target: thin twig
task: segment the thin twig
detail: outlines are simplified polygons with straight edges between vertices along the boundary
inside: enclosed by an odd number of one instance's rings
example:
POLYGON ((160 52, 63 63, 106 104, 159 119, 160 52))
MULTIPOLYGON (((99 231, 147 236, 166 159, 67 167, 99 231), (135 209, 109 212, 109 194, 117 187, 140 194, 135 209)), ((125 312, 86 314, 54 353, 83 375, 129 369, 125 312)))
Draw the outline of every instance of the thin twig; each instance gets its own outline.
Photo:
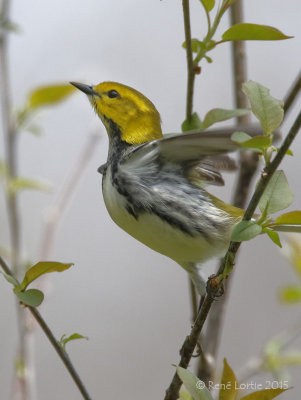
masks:
POLYGON ((300 71, 296 79, 289 90, 284 100, 284 110, 286 116, 288 111, 289 110, 297 97, 301 90, 301 71, 300 71))
MULTIPOLYGON (((190 361, 199 337, 212 305, 217 294, 221 289, 224 278, 223 276, 224 272, 234 265, 235 256, 241 244, 240 242, 231 242, 228 250, 219 268, 217 278, 213 280, 209 280, 210 292, 206 297, 196 319, 195 323, 191 330, 190 334, 186 338, 180 351, 181 357, 180 361, 178 365, 184 368, 187 368, 190 361)), ((300 112, 284 141, 272 162, 264 169, 263 173, 244 215, 243 220, 250 220, 253 215, 261 197, 271 178, 284 157, 292 142, 296 136, 301 125, 301 112, 300 112)), ((171 383, 166 392, 165 400, 176 400, 181 386, 181 381, 177 374, 175 373, 171 383)))
MULTIPOLYGON (((29 309, 35 319, 38 323, 59 356, 70 374, 82 395, 85 400, 92 400, 88 393, 80 377, 75 369, 66 352, 62 348, 58 342, 47 324, 37 309, 34 307, 27 306, 28 310, 29 309)), ((0 255, 0 264, 5 273, 11 276, 16 279, 12 273, 12 272, 6 263, 0 255)))
POLYGON ((8 14, 9 16, 10 0, 2 0, 0 12, 0 17, 1 15, 2 19, 7 18, 8 14))
POLYGON ((191 34, 190 19, 189 0, 184 0, 182 1, 184 20, 185 40, 186 46, 187 68, 188 73, 187 76, 187 85, 186 108, 186 120, 190 120, 193 110, 193 97, 194 89, 195 73, 194 69, 191 42, 191 34))

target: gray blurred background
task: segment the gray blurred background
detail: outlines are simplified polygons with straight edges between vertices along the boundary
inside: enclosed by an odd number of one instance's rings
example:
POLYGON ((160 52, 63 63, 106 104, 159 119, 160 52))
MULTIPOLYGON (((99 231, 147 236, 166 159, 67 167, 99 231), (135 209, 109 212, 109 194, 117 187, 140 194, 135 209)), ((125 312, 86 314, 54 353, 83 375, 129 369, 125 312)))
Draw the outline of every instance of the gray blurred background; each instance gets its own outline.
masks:
MULTIPOLYGON (((114 225, 107 213, 101 196, 101 178, 96 169, 106 160, 107 140, 104 130, 83 94, 78 93, 63 104, 43 112, 39 120, 45 132, 40 139, 24 131, 19 142, 19 165, 22 175, 42 178, 52 183, 55 189, 50 195, 28 191, 21 194, 23 256, 33 262, 39 261, 39 249, 43 223, 48 207, 53 203, 69 172, 74 166, 91 130, 99 130, 101 139, 78 185, 59 228, 51 258, 63 262, 74 262, 75 266, 64 273, 51 275, 51 287, 41 311, 57 337, 75 332, 88 336, 90 341, 71 342, 67 350, 94 399, 161 399, 179 359, 178 350, 190 328, 190 310, 187 274, 171 261, 143 246, 114 225)), ((181 1, 124 0, 120 1, 97 0, 35 1, 13 1, 12 19, 21 26, 21 33, 10 36, 10 63, 13 100, 16 107, 22 105, 27 93, 38 85, 72 80, 90 83, 113 80, 135 87, 151 99, 161 113, 164 132, 177 132, 184 118, 186 87, 186 66, 185 53, 181 46, 184 39, 181 1)), ((251 356, 258 353, 266 340, 300 318, 300 306, 285 306, 278 304, 277 295, 280 286, 297 281, 294 272, 269 239, 261 237, 243 245, 236 268, 220 350, 220 367, 225 356, 235 371, 239 370, 251 356)), ((274 26, 295 38, 287 41, 247 43, 249 78, 267 86, 275 97, 282 99, 300 69, 301 5, 300 0, 254 0, 245 2, 245 21, 274 26)), ((230 45, 225 43, 212 52, 213 65, 203 64, 202 74, 196 79, 195 108, 202 117, 212 107, 232 108, 233 104, 230 45)), ((82 399, 62 364, 42 333, 37 328, 36 349, 38 399, 82 399)), ((0 285, 1 320, 0 399, 9 399, 14 356, 17 338, 14 298, 9 285, 1 278, 0 285)), ((300 164, 301 140, 299 136, 292 147, 295 157, 288 157, 282 165, 296 194, 292 209, 300 208, 300 164)), ((194 0, 191 7, 193 37, 203 37, 206 21, 199 2, 194 0)), ((1 193, 0 208, 0 244, 8 245, 8 227, 4 200, 1 193)), ((296 399, 301 389, 300 368, 291 370, 295 389, 281 396, 287 400, 296 399)), ((228 201, 231 197, 233 176, 228 175, 226 188, 211 190, 228 201)), ((281 130, 286 134, 299 108, 295 105, 281 130)), ((228 27, 228 16, 225 16, 217 37, 228 27)), ((270 376, 253 379, 264 383, 270 376)), ((0 149, 3 156, 3 138, 1 134, 0 149)), ((298 340, 291 348, 301 347, 298 340)), ((208 263, 211 270, 216 263, 208 263)))

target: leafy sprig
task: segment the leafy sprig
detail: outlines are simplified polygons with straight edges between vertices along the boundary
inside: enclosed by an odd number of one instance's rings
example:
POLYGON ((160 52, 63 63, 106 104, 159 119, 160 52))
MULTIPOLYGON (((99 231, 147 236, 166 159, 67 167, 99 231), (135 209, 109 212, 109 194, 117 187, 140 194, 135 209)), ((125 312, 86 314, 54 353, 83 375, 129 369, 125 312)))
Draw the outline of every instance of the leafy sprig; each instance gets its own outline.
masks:
MULTIPOLYGON (((205 11, 207 22, 207 31, 203 39, 191 38, 190 27, 190 20, 189 25, 184 27, 188 29, 185 42, 181 45, 187 50, 187 58, 189 66, 189 75, 187 91, 187 106, 186 119, 182 126, 183 131, 198 129, 205 129, 200 119, 197 114, 193 112, 192 105, 193 97, 194 75, 201 73, 200 63, 204 58, 210 63, 214 60, 207 54, 219 45, 226 42, 253 40, 263 41, 285 40, 293 37, 285 34, 279 30, 271 26, 249 23, 242 23, 234 24, 222 34, 221 39, 217 40, 214 39, 217 29, 224 14, 236 0, 223 0, 220 5, 216 8, 215 0, 199 0, 205 11)), ((189 6, 184 7, 184 16, 189 21, 189 6)), ((213 122, 219 122, 217 120, 213 122)))
MULTIPOLYGON (((282 247, 277 231, 292 231, 301 232, 301 211, 296 211, 284 214, 275 219, 270 215, 288 208, 293 202, 294 196, 292 191, 289 186, 285 173, 281 170, 277 170, 273 175, 260 200, 258 206, 262 214, 253 220, 240 222, 234 229, 232 235, 232 241, 242 241, 249 240, 262 233, 266 234, 277 246, 282 247)), ((271 96, 269 90, 257 82, 249 81, 243 85, 243 90, 250 102, 252 111, 255 116, 259 121, 263 131, 263 135, 257 136, 252 138, 244 132, 235 132, 232 136, 232 140, 244 148, 248 148, 256 151, 262 155, 266 167, 270 164, 273 154, 279 150, 273 146, 273 135, 275 131, 282 123, 284 114, 283 109, 283 102, 271 96)))
POLYGON ((35 281, 36 279, 45 274, 55 272, 61 272, 67 270, 74 264, 70 263, 52 262, 44 261, 46 262, 39 262, 28 269, 24 276, 23 280, 20 285, 14 277, 9 274, 2 272, 2 273, 6 280, 14 286, 14 292, 22 304, 29 306, 34 307, 39 306, 42 302, 44 298, 43 292, 37 289, 27 289, 28 285, 35 281))

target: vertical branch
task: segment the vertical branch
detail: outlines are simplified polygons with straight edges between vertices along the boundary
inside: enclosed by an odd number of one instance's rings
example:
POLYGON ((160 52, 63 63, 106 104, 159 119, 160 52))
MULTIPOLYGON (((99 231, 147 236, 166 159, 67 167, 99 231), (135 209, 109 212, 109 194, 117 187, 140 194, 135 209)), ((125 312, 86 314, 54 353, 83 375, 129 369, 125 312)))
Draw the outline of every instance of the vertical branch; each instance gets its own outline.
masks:
MULTIPOLYGON (((1 115, 5 145, 7 172, 6 187, 6 197, 10 235, 11 249, 11 262, 14 273, 18 276, 20 272, 20 223, 17 194, 10 190, 10 183, 17 175, 17 133, 12 113, 8 57, 8 30, 2 28, 0 39, 0 76, 1 88, 0 92, 1 100, 1 115)), ((19 347, 16 358, 16 365, 13 378, 12 398, 15 400, 25 400, 29 398, 30 394, 34 393, 33 386, 33 379, 34 375, 33 370, 28 364, 29 356, 31 352, 31 347, 27 339, 26 333, 30 328, 30 324, 28 324, 26 313, 19 306, 17 309, 17 316, 19 335, 19 347), (27 373, 31 370, 30 374, 27 373)), ((2 0, 0 12, 0 19, 4 24, 9 22, 11 0, 2 0)))
POLYGON ((186 119, 188 120, 191 118, 193 110, 193 100, 194 88, 195 74, 193 62, 193 57, 191 43, 191 36, 190 17, 189 0, 182 0, 184 20, 185 39, 186 45, 187 69, 188 74, 187 75, 187 87, 186 110, 186 119))
MULTIPOLYGON (((7 184, 7 193, 6 193, 10 232, 12 252, 12 263, 13 269, 16 273, 19 265, 20 249, 20 224, 18 212, 18 204, 16 194, 8 190, 9 183, 17 174, 16 140, 16 133, 12 116, 10 89, 10 84, 8 62, 8 32, 3 27, 0 38, 0 76, 1 88, 0 92, 1 100, 1 113, 3 130, 6 150, 6 162, 8 171, 7 184)), ((9 0, 3 0, 1 6, 0 17, 1 21, 5 22, 9 20, 10 2, 9 0)))
MULTIPOLYGON (((245 108, 248 106, 247 97, 243 93, 241 89, 242 84, 247 80, 247 62, 245 48, 245 41, 231 41, 232 57, 232 72, 234 87, 235 103, 236 107, 241 108, 245 108)), ((243 22, 243 0, 235 2, 231 7, 230 12, 231 26, 239 23, 243 22)), ((245 124, 249 123, 249 115, 248 114, 238 117, 238 123, 245 124)))
MULTIPOLYGON (((235 41, 231 43, 232 51, 232 73, 234 86, 235 104, 237 108, 248 108, 248 102, 247 98, 242 91, 242 84, 247 81, 247 60, 245 46, 245 41, 235 41)), ((250 188, 250 185, 258 164, 258 158, 256 153, 250 151, 240 153, 240 164, 239 173, 234 193, 233 200, 234 205, 241 208, 245 207, 250 188)), ((233 4, 230 9, 231 25, 237 24, 243 22, 243 0, 240 0, 233 4)), ((248 125, 250 118, 249 114, 246 114, 237 118, 237 123, 248 125)))
MULTIPOLYGON (((227 302, 229 295, 229 286, 233 277, 233 272, 227 282, 227 288, 223 297, 212 305, 212 310, 209 315, 206 333, 203 343, 206 359, 210 359, 211 362, 199 362, 198 376, 206 383, 214 378, 215 362, 217 355, 220 341, 227 302)), ((239 167, 237 180, 233 198, 233 204, 238 207, 242 208, 245 206, 253 177, 257 169, 258 158, 255 152, 247 151, 240 154, 239 167)), ((244 41, 235 41, 231 43, 232 47, 232 71, 235 101, 236 108, 248 108, 247 98, 243 93, 241 89, 242 85, 247 79, 247 62, 244 41)), ((241 0, 233 4, 230 9, 231 25, 243 22, 243 1, 241 0)), ((249 122, 249 115, 247 114, 237 118, 237 124, 247 125, 249 122)))

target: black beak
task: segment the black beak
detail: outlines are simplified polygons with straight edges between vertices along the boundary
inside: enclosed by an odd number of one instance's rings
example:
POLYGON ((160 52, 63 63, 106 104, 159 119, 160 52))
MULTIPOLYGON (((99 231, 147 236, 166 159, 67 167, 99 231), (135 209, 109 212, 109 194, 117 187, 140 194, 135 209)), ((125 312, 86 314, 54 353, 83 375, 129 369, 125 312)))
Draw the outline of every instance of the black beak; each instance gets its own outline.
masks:
POLYGON ((90 96, 97 95, 99 94, 95 91, 94 91, 93 87, 88 85, 76 82, 70 82, 70 84, 74 86, 83 92, 87 95, 90 96))

